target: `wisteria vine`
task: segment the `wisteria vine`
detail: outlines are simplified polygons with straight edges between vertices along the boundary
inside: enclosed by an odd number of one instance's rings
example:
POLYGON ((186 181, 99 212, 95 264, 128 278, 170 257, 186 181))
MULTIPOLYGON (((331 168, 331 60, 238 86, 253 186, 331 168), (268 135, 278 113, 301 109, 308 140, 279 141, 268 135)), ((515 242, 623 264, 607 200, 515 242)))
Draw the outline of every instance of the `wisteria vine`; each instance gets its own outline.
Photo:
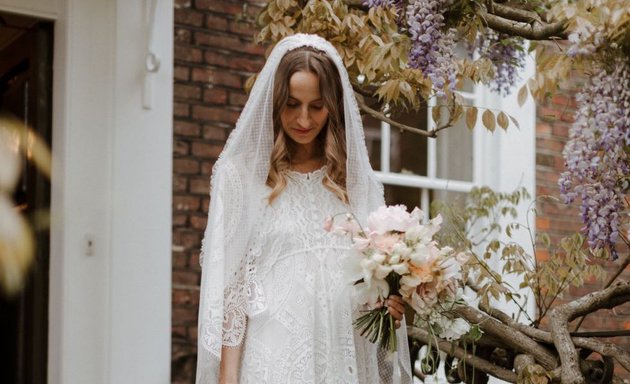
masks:
POLYGON ((412 0, 408 3, 406 12, 407 22, 412 43, 412 47, 409 56, 409 65, 413 68, 419 68, 431 81, 438 96, 443 96, 445 87, 452 91, 455 87, 456 81, 456 68, 453 53, 455 31, 451 29, 445 31, 445 25, 443 13, 448 7, 451 0, 412 0))
POLYGON ((489 59, 495 67, 496 74, 490 85, 490 89, 504 96, 509 94, 514 86, 520 79, 518 75, 519 71, 524 68, 527 55, 525 48, 525 39, 518 37, 512 37, 506 34, 496 32, 490 29, 486 29, 485 33, 479 35, 477 44, 479 48, 479 52, 480 56, 489 59))
POLYGON ((622 211, 624 207, 623 195, 629 191, 628 179, 630 172, 630 156, 626 149, 630 146, 630 66, 627 61, 617 60, 611 70, 602 69, 591 77, 583 90, 575 97, 579 107, 576 119, 569 132, 569 140, 563 152, 566 163, 566 170, 559 179, 561 193, 566 203, 573 202, 577 197, 581 198, 581 213, 590 246, 594 249, 609 249, 614 260, 618 256, 615 247, 619 234, 622 211))

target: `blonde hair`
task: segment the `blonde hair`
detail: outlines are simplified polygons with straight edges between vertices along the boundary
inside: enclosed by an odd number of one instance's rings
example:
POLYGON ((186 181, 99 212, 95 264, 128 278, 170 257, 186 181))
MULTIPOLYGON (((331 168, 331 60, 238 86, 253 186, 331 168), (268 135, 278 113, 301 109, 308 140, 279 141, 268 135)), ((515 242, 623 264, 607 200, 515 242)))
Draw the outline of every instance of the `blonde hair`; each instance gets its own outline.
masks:
POLYGON ((318 78, 323 103, 329 114, 327 123, 315 140, 323 150, 326 168, 326 173, 323 180, 323 185, 335 194, 344 204, 348 202, 346 183, 346 147, 343 102, 343 91, 339 73, 334 63, 324 52, 308 47, 301 47, 287 53, 280 62, 274 79, 273 104, 274 145, 271 152, 270 169, 266 184, 272 188, 269 200, 269 205, 281 194, 287 184, 285 172, 291 168, 291 154, 296 150, 295 142, 283 131, 280 115, 289 98, 289 81, 293 74, 299 71, 305 71, 315 74, 318 78))

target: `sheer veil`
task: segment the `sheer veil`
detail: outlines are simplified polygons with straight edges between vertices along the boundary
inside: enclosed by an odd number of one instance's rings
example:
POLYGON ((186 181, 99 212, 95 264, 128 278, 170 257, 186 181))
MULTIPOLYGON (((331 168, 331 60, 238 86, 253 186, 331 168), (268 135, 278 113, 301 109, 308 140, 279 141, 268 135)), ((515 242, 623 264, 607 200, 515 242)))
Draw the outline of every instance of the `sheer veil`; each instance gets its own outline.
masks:
MULTIPOLYGON (((347 152, 347 189, 350 207, 361 222, 365 220, 368 213, 384 203, 382 185, 376 179, 369 162, 360 115, 349 78, 341 57, 329 42, 316 35, 296 34, 283 39, 273 49, 257 78, 247 102, 221 154, 214 167, 211 179, 211 196, 208 221, 203 240, 200 259, 202 271, 198 328, 197 384, 217 383, 223 337, 224 305, 224 289, 243 266, 253 228, 266 202, 265 186, 270 164, 270 156, 273 143, 273 93, 274 76, 281 59, 289 51, 306 45, 326 53, 335 63, 342 80, 347 152)), ((393 382, 412 383, 405 326, 398 329, 399 349, 397 356, 386 356, 382 353, 378 364, 383 374, 393 377, 393 382)), ((367 342, 356 347, 369 349, 376 354, 375 346, 367 342)))

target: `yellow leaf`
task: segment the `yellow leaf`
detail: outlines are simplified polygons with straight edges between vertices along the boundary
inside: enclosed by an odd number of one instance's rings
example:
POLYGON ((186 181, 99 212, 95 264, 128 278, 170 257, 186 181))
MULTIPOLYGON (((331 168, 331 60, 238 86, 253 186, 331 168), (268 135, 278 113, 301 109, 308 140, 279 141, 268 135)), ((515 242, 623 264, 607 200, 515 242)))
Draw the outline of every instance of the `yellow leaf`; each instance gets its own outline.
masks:
POLYGON ((439 124, 441 116, 441 107, 439 106, 434 106, 436 107, 432 107, 432 115, 433 121, 437 124, 439 124))
POLYGON ((517 96, 517 99, 519 106, 523 106, 527 99, 527 85, 523 85, 520 89, 517 96))
POLYGON ((475 107, 470 107, 466 113, 466 124, 467 128, 471 130, 475 127, 477 119, 478 113, 478 109, 475 107))
POLYGON ((489 110, 486 110, 482 115, 482 121, 485 127, 492 132, 494 132, 496 128, 496 123, 494 114, 489 110))
POLYGON ((508 128, 509 124, 509 120, 507 116, 504 112, 500 112, 497 117, 497 122, 500 127, 505 130, 508 128))
POLYGON ((518 129, 520 129, 520 124, 519 124, 517 119, 510 115, 509 116, 509 117, 512 122, 517 128, 518 129))

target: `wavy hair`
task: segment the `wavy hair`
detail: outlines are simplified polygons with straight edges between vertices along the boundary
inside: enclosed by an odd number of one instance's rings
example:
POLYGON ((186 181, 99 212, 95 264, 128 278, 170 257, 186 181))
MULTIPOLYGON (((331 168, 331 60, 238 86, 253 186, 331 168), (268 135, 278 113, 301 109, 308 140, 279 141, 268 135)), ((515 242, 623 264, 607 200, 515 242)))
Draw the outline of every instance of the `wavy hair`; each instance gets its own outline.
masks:
POLYGON ((308 47, 301 47, 287 53, 280 62, 274 79, 273 104, 274 145, 271 152, 270 169, 266 184, 272 188, 269 200, 269 205, 281 194, 287 184, 285 172, 291 168, 291 157, 297 148, 296 144, 283 130, 280 116, 282 111, 286 106, 289 96, 289 81, 293 74, 299 71, 305 71, 315 74, 319 80, 319 85, 323 103, 328 112, 328 119, 325 126, 316 138, 318 146, 322 151, 326 167, 326 173, 323 180, 323 185, 335 194, 344 204, 348 202, 346 183, 346 147, 343 102, 343 91, 339 73, 334 63, 324 52, 308 47))

